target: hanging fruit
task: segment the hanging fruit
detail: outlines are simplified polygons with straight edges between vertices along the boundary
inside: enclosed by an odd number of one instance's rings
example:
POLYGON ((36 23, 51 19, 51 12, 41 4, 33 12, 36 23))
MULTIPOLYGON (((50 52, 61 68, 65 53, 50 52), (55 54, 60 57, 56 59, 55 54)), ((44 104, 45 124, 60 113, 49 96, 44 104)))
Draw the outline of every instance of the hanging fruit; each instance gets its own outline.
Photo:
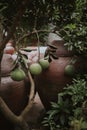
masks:
POLYGON ((48 68, 50 63, 49 62, 47 59, 41 59, 40 58, 39 63, 43 69, 47 69, 48 68))
POLYGON ((32 72, 30 73, 34 75, 38 75, 42 72, 42 68, 40 64, 38 63, 32 63, 29 68, 29 71, 32 72))
POLYGON ((26 76, 25 72, 21 69, 20 68, 16 68, 14 71, 12 71, 10 75, 13 80, 15 81, 19 81, 24 80, 26 76))
POLYGON ((66 66, 64 71, 65 75, 70 76, 74 76, 75 74, 75 69, 74 65, 70 64, 66 66))

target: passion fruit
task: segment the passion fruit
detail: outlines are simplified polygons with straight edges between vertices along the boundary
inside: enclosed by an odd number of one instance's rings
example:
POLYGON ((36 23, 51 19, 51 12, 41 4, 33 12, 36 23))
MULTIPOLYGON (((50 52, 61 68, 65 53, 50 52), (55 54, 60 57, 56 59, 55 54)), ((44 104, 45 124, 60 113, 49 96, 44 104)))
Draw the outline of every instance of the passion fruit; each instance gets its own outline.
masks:
POLYGON ((31 73, 31 74, 35 75, 39 75, 42 71, 42 68, 40 64, 38 63, 32 63, 29 68, 29 69, 31 73))
POLYGON ((24 79, 26 76, 25 72, 21 69, 19 68, 15 69, 14 71, 12 71, 10 75, 13 80, 15 81, 19 81, 24 80, 24 79))
POLYGON ((47 59, 40 59, 39 62, 41 66, 43 69, 47 69, 48 68, 50 63, 49 62, 47 59))
POLYGON ((70 76, 74 76, 75 74, 75 69, 74 65, 73 65, 70 64, 66 66, 64 72, 66 75, 70 76))

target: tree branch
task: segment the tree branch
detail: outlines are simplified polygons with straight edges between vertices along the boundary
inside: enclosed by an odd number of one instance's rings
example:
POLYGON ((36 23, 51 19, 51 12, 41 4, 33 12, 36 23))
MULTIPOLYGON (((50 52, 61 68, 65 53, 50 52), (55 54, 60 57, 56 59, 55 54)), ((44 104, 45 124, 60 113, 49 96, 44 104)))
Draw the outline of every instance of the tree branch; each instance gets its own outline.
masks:
POLYGON ((49 30, 35 30, 31 32, 29 32, 21 37, 20 37, 16 43, 18 44, 19 43, 25 38, 37 33, 44 32, 48 32, 48 33, 52 31, 49 30))
MULTIPOLYGON (((5 117, 10 120, 10 121, 16 125, 17 125, 23 130, 29 130, 29 127, 27 123, 24 118, 25 114, 26 116, 32 106, 34 97, 34 90, 35 86, 34 82, 30 73, 28 73, 28 76, 30 80, 31 84, 31 89, 29 99, 28 104, 25 108, 21 114, 21 115, 18 116, 13 113, 9 108, 3 99, 0 97, 0 109, 5 117)), ((0 44, 0 69, 1 67, 1 62, 3 54, 3 49, 4 51, 5 46, 8 41, 13 35, 16 30, 17 25, 18 26, 23 14, 25 10, 27 5, 28 5, 29 1, 30 0, 24 0, 26 1, 22 1, 22 3, 17 14, 13 20, 13 23, 9 31, 7 36, 3 41, 3 38, 0 44)), ((1 83, 0 81, 0 85, 1 87, 1 83)), ((1 80, 1 75, 0 78, 1 80)))
POLYGON ((15 115, 8 107, 2 98, 0 96, 0 109, 5 117, 10 121, 17 126, 17 125, 21 127, 22 129, 22 130, 29 130, 28 127, 28 125, 25 121, 20 115, 20 117, 15 115), (27 128, 25 129, 22 128, 27 128))
POLYGON ((12 26, 10 28, 8 32, 8 34, 6 38, 4 40, 3 38, 0 44, 0 61, 1 63, 3 53, 3 49, 4 49, 6 44, 8 41, 13 35, 16 30, 16 28, 19 24, 24 12, 25 12, 25 10, 29 2, 29 0, 26 0, 22 1, 22 3, 16 16, 14 17, 12 26))
POLYGON ((24 117, 22 118, 26 117, 26 116, 29 112, 33 104, 34 100, 35 93, 34 95, 35 91, 35 84, 33 78, 31 76, 30 72, 28 70, 28 76, 31 84, 31 88, 29 97, 28 104, 22 112, 20 116, 24 117))
POLYGON ((29 130, 29 127, 26 121, 25 120, 26 115, 28 114, 32 106, 34 99, 34 95, 35 97, 34 92, 35 92, 34 89, 35 91, 35 86, 34 81, 29 71, 28 72, 28 77, 30 81, 31 85, 30 96, 29 95, 28 105, 27 105, 19 116, 15 115, 9 108, 1 97, 0 98, 0 109, 5 117, 8 119, 14 124, 18 126, 23 130, 29 130))

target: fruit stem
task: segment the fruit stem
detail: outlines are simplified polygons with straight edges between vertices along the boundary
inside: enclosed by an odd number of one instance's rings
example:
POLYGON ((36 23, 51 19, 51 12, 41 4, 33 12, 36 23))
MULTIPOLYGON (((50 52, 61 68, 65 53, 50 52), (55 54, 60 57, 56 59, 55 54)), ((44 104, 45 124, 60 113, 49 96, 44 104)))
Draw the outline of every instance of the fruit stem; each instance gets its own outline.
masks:
POLYGON ((38 30, 34 29, 35 30, 38 42, 37 41, 38 53, 38 61, 39 63, 40 55, 40 43, 39 45, 40 41, 39 36, 37 31, 38 30))

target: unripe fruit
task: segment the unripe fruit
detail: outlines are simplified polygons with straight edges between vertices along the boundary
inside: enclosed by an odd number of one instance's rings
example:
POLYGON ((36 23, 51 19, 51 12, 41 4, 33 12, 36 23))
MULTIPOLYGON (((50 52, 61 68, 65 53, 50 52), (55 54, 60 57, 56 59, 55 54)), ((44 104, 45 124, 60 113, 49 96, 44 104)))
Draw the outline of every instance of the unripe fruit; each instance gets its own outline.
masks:
POLYGON ((10 46, 6 46, 4 50, 4 53, 7 54, 11 54, 12 55, 15 51, 14 47, 10 46))
POLYGON ((26 76, 25 72, 21 69, 19 68, 15 69, 14 71, 12 71, 10 75, 13 80, 15 81, 19 81, 24 80, 24 79, 26 76))
POLYGON ((41 66, 43 69, 47 69, 48 68, 50 63, 49 62, 48 60, 44 59, 40 59, 39 62, 41 66))
POLYGON ((67 65, 65 68, 64 73, 69 76, 73 76, 75 73, 75 67, 72 65, 67 65))
POLYGON ((39 63, 32 63, 29 68, 29 69, 31 73, 31 74, 35 75, 39 75, 42 71, 42 68, 39 63))

